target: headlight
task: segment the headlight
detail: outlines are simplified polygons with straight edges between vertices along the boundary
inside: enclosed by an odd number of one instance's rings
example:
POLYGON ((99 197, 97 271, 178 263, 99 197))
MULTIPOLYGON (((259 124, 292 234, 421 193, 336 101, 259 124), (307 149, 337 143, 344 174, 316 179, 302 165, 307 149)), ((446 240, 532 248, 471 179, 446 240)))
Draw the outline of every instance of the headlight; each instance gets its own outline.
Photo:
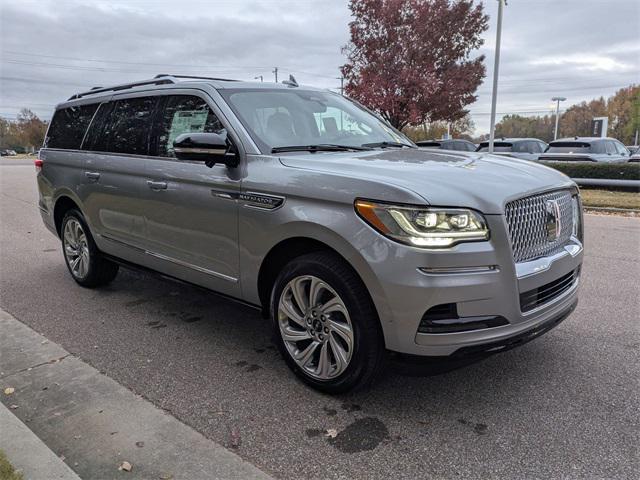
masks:
POLYGON ((384 235, 399 242, 418 247, 433 248, 445 248, 463 242, 487 240, 489 236, 489 230, 482 215, 469 209, 418 207, 378 203, 364 200, 356 200, 355 205, 356 212, 370 225, 384 235))

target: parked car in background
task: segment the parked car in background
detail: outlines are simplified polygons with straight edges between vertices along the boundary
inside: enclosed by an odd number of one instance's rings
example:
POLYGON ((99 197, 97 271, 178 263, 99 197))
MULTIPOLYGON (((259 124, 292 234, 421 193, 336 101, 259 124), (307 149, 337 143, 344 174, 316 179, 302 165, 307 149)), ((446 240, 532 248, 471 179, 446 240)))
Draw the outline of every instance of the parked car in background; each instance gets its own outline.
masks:
POLYGON ((5 150, 0 151, 0 156, 16 156, 17 154, 15 150, 7 149, 3 149, 5 150))
POLYGON ((630 160, 631 154, 623 144, 617 140, 612 138, 588 137, 575 137, 571 138, 565 138, 551 142, 544 154, 540 156, 540 161, 586 161, 606 163, 616 163, 627 162, 630 160))
POLYGON ((634 155, 640 153, 640 146, 636 145, 627 145, 626 147, 629 151, 631 155, 634 155))
MULTIPOLYGON (((536 161, 547 147, 547 144, 541 140, 533 138, 500 138, 494 140, 494 154, 508 156, 521 159, 536 161)), ((481 152, 487 152, 489 148, 489 141, 485 141, 480 143, 476 151, 481 152)))
POLYGON ((416 146, 417 145, 422 148, 427 148, 448 150, 457 151, 466 151, 471 152, 475 151, 477 147, 474 143, 467 140, 461 139, 441 139, 439 140, 425 140, 416 142, 416 146))
POLYGON ((640 162, 640 149, 636 149, 635 152, 633 152, 629 158, 628 162, 640 162))

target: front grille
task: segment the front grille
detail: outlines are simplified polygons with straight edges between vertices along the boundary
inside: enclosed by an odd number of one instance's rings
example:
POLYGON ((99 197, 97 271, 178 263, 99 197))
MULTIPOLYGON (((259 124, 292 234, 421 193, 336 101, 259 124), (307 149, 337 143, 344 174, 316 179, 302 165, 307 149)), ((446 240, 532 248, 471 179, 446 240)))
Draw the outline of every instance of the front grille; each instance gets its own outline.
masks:
POLYGON ((577 269, 553 281, 531 290, 524 292, 520 294, 520 307, 522 312, 527 312, 556 298, 572 287, 578 275, 579 270, 577 269))
POLYGON ((514 259, 516 263, 522 262, 554 254, 562 250, 569 240, 573 229, 573 213, 571 191, 561 190, 522 198, 508 203, 505 209, 505 213, 514 259), (560 232, 555 240, 550 240, 547 227, 548 216, 546 203, 550 200, 558 202, 560 214, 560 232))

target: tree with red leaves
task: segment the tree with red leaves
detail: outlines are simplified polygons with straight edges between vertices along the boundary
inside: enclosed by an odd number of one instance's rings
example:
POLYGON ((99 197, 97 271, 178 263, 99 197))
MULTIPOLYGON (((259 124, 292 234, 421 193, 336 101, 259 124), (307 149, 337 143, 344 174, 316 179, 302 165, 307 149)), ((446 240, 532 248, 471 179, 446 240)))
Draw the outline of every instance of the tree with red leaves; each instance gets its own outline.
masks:
POLYGON ((351 41, 343 49, 349 62, 340 68, 346 81, 345 93, 380 114, 396 128, 401 129, 407 125, 438 121, 457 121, 468 112, 463 108, 476 100, 475 92, 485 75, 484 56, 471 59, 471 52, 484 44, 481 35, 488 27, 488 17, 484 14, 482 3, 474 4, 474 0, 350 0, 350 6, 354 19, 350 24, 351 41))

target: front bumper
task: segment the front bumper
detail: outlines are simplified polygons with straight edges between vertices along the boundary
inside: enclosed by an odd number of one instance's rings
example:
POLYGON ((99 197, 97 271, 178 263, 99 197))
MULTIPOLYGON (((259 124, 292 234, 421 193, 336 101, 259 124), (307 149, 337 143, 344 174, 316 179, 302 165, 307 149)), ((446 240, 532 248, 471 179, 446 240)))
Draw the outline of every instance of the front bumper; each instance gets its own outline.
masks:
POLYGON ((373 265, 385 299, 373 298, 376 303, 383 301, 387 315, 380 315, 387 349, 404 354, 439 357, 460 355, 465 352, 484 351, 515 345, 519 339, 545 331, 550 324, 555 325, 554 319, 566 317, 573 309, 577 301, 583 252, 581 243, 575 237, 561 253, 524 264, 515 264, 503 215, 487 215, 487 220, 491 230, 491 240, 484 242, 461 244, 445 251, 427 251, 393 244, 394 255, 387 255, 387 260, 373 265), (448 333, 418 333, 423 314, 433 306, 454 303, 459 317, 503 317, 508 323, 500 326, 448 333), (521 308, 520 295, 549 284, 572 272, 576 273, 570 285, 555 297, 523 312, 521 308))

